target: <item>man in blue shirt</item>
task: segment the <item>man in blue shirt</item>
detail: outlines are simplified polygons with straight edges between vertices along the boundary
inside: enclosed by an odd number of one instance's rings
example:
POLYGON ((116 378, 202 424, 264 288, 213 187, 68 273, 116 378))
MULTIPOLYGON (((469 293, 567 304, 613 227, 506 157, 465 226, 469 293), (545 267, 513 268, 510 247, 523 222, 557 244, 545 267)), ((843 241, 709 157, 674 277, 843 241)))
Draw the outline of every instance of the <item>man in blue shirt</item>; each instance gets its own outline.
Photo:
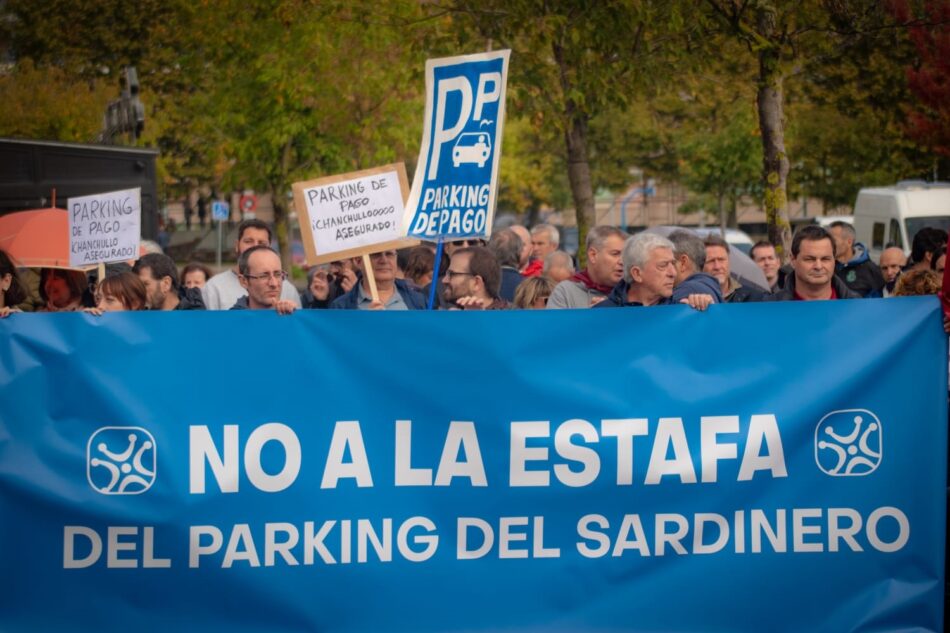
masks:
POLYGON ((410 287, 406 281, 396 278, 396 250, 387 250, 370 255, 370 261, 379 299, 377 302, 373 300, 367 276, 364 271, 362 258, 353 258, 354 266, 363 274, 359 282, 350 291, 334 300, 330 305, 330 309, 419 310, 425 309, 425 297, 419 292, 410 287))

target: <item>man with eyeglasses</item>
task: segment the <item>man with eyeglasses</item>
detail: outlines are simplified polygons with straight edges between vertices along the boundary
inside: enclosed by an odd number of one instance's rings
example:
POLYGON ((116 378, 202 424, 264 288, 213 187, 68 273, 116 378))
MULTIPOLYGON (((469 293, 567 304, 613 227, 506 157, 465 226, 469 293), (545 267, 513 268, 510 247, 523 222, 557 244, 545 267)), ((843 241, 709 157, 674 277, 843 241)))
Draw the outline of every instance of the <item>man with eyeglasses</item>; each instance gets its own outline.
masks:
MULTIPOLYGON (((350 291, 334 300, 330 305, 330 309, 389 310, 425 310, 426 299, 422 294, 412 288, 406 280, 396 278, 396 259, 397 255, 395 250, 387 250, 370 255, 370 261, 380 301, 373 301, 367 275, 363 274, 361 280, 350 291)), ((359 270, 363 270, 362 258, 354 258, 353 262, 359 270)))
MULTIPOLYGON (((456 251, 463 248, 467 248, 475 246, 485 246, 487 242, 483 239, 477 238, 464 238, 445 242, 443 249, 445 256, 451 258, 456 251)), ((444 302, 445 289, 443 285, 443 276, 441 273, 440 276, 422 288, 423 295, 428 298, 432 283, 436 284, 435 308, 442 309, 449 307, 444 302)))
POLYGON ((510 304, 499 296, 501 281, 501 269, 496 259, 487 248, 476 246, 457 250, 453 254, 448 268, 442 278, 445 302, 448 309, 485 309, 490 310, 507 309, 510 304))
MULTIPOLYGON (((232 307, 238 299, 246 295, 247 291, 238 278, 239 271, 237 265, 232 269, 227 270, 216 275, 207 281, 202 291, 202 295, 206 309, 211 310, 226 310, 232 307)), ((242 221, 238 227, 238 235, 235 250, 239 258, 247 250, 256 246, 270 246, 271 240, 270 228, 262 221, 255 219, 242 221)), ((299 294, 293 285, 285 279, 281 285, 281 299, 293 301, 299 308, 301 304, 299 294)))
POLYGON ((275 309, 279 315, 292 314, 299 306, 291 300, 281 299, 281 287, 287 276, 285 271, 281 270, 281 261, 278 253, 268 246, 254 246, 244 251, 238 259, 238 278, 241 285, 247 292, 246 296, 240 297, 230 309, 234 310, 255 309, 275 309))

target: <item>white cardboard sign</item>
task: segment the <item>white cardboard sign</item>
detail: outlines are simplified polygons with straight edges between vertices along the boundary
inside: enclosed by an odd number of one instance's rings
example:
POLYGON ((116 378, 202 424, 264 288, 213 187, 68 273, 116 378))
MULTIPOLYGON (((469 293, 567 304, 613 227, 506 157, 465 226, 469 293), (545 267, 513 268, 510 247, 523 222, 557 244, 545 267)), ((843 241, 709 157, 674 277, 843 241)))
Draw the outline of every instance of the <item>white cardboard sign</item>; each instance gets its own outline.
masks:
POLYGON ((406 241, 402 224, 405 198, 409 190, 404 165, 400 163, 293 184, 295 206, 302 218, 301 231, 308 262, 314 264, 414 244, 406 241))
POLYGON ((133 260, 138 259, 141 230, 141 188, 136 188, 68 199, 69 236, 70 240, 70 267, 87 267, 94 264, 133 260))

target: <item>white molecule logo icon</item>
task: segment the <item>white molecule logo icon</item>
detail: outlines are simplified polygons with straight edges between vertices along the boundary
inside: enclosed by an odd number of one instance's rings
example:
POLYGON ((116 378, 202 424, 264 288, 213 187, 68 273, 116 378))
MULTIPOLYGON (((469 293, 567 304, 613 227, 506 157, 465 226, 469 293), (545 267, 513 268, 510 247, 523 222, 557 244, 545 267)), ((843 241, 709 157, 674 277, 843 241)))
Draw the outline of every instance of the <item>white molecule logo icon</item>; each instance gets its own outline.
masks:
POLYGON ((874 472, 880 464, 883 454, 882 426, 880 421, 874 413, 861 409, 851 409, 832 412, 823 417, 816 428, 815 447, 815 454, 817 465, 822 471, 831 476, 863 476, 874 472))
POLYGON ((140 427, 101 427, 90 437, 87 447, 87 478, 93 489, 102 494, 111 495, 130 495, 139 494, 149 489, 155 480, 156 464, 156 442, 148 431, 140 427))

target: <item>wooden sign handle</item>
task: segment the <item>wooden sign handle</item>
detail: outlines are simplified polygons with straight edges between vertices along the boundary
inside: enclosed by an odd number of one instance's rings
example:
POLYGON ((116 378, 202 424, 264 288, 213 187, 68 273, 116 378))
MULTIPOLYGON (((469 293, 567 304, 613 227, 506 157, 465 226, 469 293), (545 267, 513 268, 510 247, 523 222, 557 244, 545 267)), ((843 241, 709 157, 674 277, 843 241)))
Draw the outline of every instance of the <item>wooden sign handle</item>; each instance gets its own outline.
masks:
POLYGON ((365 253, 362 256, 364 273, 368 282, 372 299, 375 303, 380 300, 372 267, 369 254, 365 253))

